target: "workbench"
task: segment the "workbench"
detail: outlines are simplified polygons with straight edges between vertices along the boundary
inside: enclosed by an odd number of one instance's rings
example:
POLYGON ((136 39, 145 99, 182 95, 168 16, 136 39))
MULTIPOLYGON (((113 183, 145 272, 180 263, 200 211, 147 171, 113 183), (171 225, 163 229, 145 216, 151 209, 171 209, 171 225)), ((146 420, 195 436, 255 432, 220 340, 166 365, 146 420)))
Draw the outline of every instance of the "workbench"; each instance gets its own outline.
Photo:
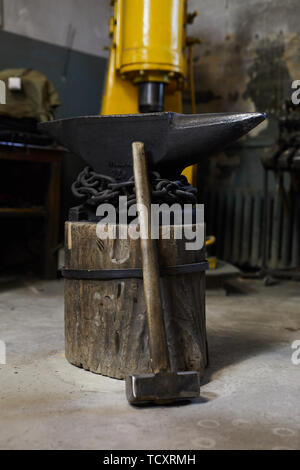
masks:
MULTIPOLYGON (((30 165, 40 165, 47 168, 45 181, 46 183, 41 190, 43 191, 41 203, 37 203, 28 204, 29 200, 26 200, 26 205, 20 204, 14 208, 11 203, 7 208, 2 202, 0 206, 0 219, 23 218, 27 219, 40 218, 43 220, 43 238, 41 252, 41 274, 44 279, 52 279, 57 277, 57 257, 60 211, 60 192, 61 166, 62 156, 64 149, 56 147, 37 146, 6 142, 0 142, 0 162, 14 162, 14 167, 20 165, 20 174, 24 167, 24 163, 30 165)), ((5 171, 6 165, 2 165, 0 174, 2 193, 6 175, 5 171)), ((28 181, 28 193, 34 191, 34 181, 28 181)), ((1 230, 5 230, 4 223, 1 230)))

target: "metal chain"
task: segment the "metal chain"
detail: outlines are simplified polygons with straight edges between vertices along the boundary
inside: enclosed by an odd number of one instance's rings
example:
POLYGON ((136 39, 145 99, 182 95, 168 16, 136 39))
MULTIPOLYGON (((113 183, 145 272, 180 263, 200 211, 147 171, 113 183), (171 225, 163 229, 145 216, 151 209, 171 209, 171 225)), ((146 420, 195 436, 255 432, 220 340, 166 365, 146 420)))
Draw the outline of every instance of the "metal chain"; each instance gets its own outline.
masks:
MULTIPOLYGON (((135 186, 133 177, 126 181, 118 182, 112 177, 97 173, 89 167, 85 167, 83 171, 78 176, 76 180, 72 185, 71 189, 74 196, 83 202, 91 206, 97 206, 102 203, 110 203, 117 207, 119 203, 119 196, 127 196, 127 207, 136 204, 135 186)), ((169 204, 178 203, 182 205, 186 203, 195 204, 197 201, 197 189, 190 184, 185 176, 180 175, 177 180, 173 181, 161 177, 158 172, 150 172, 150 181, 152 197, 152 202, 157 203, 165 203, 169 204)))

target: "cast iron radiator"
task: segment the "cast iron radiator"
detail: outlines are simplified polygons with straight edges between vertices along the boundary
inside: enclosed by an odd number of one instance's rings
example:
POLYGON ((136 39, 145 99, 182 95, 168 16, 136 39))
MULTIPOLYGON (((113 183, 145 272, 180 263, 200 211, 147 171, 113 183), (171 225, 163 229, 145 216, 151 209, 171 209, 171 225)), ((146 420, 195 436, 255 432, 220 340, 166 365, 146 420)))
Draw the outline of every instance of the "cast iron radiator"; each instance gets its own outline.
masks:
MULTIPOLYGON (((241 267, 260 268, 262 264, 263 232, 264 204, 263 190, 236 188, 220 189, 212 188, 203 193, 201 200, 206 206, 205 214, 207 226, 206 231, 208 235, 215 235, 217 240, 216 247, 216 254, 219 258, 241 267)), ((267 267, 273 269, 290 268, 300 266, 300 220, 299 199, 290 196, 288 208, 277 190, 269 190, 268 219, 268 236, 267 267)))

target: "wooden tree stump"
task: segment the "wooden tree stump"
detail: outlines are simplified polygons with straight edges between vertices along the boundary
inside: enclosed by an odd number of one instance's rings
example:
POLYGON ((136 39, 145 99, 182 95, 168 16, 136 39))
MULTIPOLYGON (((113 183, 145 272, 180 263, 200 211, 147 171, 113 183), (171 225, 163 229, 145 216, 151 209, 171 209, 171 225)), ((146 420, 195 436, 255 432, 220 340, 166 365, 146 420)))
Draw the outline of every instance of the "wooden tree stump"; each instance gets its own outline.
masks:
MULTIPOLYGON (((65 329, 66 357, 70 363, 90 371, 115 378, 124 379, 126 375, 151 372, 149 364, 148 333, 142 279, 134 278, 103 280, 65 279, 65 329)), ((162 276, 163 306, 171 365, 177 370, 196 370, 202 377, 207 363, 205 312, 205 272, 162 276)), ((77 270, 141 268, 140 241, 131 239, 108 239, 99 241, 96 232, 96 224, 85 222, 67 222, 65 228, 65 269, 77 270)), ((162 267, 201 262, 205 259, 205 249, 190 252, 185 249, 185 239, 174 239, 174 227, 163 226, 163 230, 170 229, 171 239, 158 239, 159 262, 162 267)))

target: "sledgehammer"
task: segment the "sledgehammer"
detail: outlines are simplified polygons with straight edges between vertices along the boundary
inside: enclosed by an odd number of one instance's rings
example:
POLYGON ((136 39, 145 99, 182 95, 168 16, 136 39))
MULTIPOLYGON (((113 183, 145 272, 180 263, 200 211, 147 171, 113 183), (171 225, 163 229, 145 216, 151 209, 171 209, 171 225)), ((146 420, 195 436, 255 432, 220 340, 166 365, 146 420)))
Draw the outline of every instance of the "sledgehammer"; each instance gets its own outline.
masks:
POLYGON ((134 178, 139 217, 140 231, 140 238, 143 272, 144 294, 146 306, 150 356, 150 362, 153 373, 149 374, 131 375, 126 378, 126 394, 129 403, 137 405, 152 402, 159 404, 170 403, 178 400, 194 398, 200 396, 200 381, 198 373, 193 371, 181 372, 171 371, 163 314, 156 240, 151 239, 151 201, 148 177, 147 162, 143 143, 135 141, 132 145, 134 178))

